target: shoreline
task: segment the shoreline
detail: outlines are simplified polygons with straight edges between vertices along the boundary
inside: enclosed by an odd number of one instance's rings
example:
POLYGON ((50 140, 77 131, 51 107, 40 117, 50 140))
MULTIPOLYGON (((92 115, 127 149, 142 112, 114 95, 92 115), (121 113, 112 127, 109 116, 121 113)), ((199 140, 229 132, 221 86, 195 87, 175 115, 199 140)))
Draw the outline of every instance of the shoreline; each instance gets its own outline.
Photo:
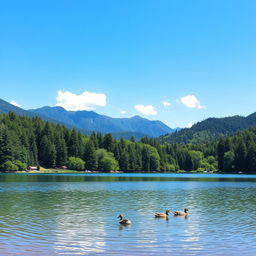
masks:
POLYGON ((132 173, 137 174, 135 173, 152 174, 200 174, 256 174, 256 172, 254 173, 234 172, 233 173, 217 171, 213 172, 197 172, 193 171, 189 172, 182 171, 172 172, 142 172, 144 171, 133 172, 115 171, 109 172, 95 171, 91 171, 85 170, 87 171, 81 171, 65 169, 42 169, 42 170, 22 171, 0 171, 0 174, 48 174, 113 174, 132 173))

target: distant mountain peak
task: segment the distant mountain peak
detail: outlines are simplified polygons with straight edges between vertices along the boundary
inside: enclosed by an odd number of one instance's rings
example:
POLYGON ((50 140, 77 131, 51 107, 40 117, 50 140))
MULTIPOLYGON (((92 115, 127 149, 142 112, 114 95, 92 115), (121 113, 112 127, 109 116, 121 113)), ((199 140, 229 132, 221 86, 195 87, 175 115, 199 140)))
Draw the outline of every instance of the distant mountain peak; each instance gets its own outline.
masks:
POLYGON ((146 119, 138 115, 136 115, 130 118, 135 119, 146 119))

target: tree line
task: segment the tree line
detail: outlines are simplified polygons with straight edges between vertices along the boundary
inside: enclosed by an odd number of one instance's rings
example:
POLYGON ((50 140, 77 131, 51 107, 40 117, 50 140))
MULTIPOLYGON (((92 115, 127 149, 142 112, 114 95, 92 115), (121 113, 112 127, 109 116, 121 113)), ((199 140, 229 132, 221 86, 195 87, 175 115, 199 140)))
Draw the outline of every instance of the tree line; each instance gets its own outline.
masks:
POLYGON ((256 168, 256 129, 251 129, 231 137, 222 138, 218 141, 199 145, 187 144, 160 144, 156 139, 148 138, 143 138, 137 143, 133 137, 129 140, 120 139, 116 140, 109 134, 104 135, 100 133, 92 132, 90 136, 86 135, 75 129, 68 129, 62 125, 46 122, 37 117, 27 117, 15 115, 14 113, 0 114, 0 170, 7 171, 23 170, 30 166, 42 166, 46 168, 62 168, 66 165, 69 169, 80 170, 102 171, 106 172, 118 170, 128 172, 166 172, 182 170, 187 171, 215 171, 219 170, 229 172, 253 172, 256 168))

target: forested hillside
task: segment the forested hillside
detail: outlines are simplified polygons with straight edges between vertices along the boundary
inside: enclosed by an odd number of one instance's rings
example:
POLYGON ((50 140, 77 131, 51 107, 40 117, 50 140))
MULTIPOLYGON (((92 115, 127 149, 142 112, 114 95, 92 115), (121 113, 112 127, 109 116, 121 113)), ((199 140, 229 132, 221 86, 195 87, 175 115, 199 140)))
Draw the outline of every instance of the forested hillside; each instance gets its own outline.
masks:
POLYGON ((37 117, 31 117, 18 116, 13 113, 0 115, 0 168, 2 171, 21 170, 25 169, 29 166, 39 165, 48 168, 53 168, 67 165, 71 169, 82 170, 86 169, 91 170, 103 171, 118 170, 130 172, 137 171, 149 172, 158 171, 162 172, 182 170, 187 171, 212 171, 221 170, 229 172, 254 172, 256 169, 256 129, 247 130, 232 137, 227 137, 211 143, 198 145, 186 144, 171 144, 161 145, 155 139, 149 138, 143 138, 140 142, 136 142, 132 137, 130 140, 117 140, 113 139, 111 134, 102 135, 101 133, 93 133, 89 136, 82 135, 80 132, 74 129, 71 130, 60 125, 44 121, 37 117))
POLYGON ((203 121, 199 122, 195 124, 190 128, 186 128, 174 133, 170 134, 160 137, 159 141, 162 143, 192 143, 194 144, 199 143, 204 143, 213 140, 215 140, 221 137, 234 134, 239 131, 244 130, 256 126, 256 112, 246 117, 238 116, 219 118, 209 118, 203 121))

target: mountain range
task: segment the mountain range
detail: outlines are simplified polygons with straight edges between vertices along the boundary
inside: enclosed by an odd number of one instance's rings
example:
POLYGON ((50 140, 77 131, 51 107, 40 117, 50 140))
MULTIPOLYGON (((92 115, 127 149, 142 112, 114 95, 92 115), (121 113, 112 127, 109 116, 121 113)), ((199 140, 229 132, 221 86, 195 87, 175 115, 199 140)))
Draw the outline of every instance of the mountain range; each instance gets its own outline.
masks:
POLYGON ((112 134, 114 138, 119 138, 130 139, 132 135, 138 140, 146 136, 156 138, 162 143, 205 143, 219 138, 226 135, 232 135, 239 131, 247 129, 256 126, 256 112, 245 117, 241 116, 235 116, 220 118, 209 118, 195 124, 190 128, 179 129, 181 128, 172 129, 160 121, 153 121, 137 116, 129 118, 114 118, 99 114, 93 111, 68 111, 61 107, 44 107, 36 109, 26 110, 15 106, 5 101, 0 99, 0 113, 4 113, 13 112, 19 115, 29 116, 30 117, 37 116, 47 121, 62 124, 69 128, 75 128, 81 130, 84 134, 89 134, 93 131, 112 134))
POLYGON ((209 118, 195 124, 190 128, 185 128, 178 131, 174 133, 162 136, 159 139, 160 142, 165 143, 203 143, 211 141, 219 138, 226 135, 232 135, 239 131, 251 128, 256 126, 256 112, 252 114, 245 117, 241 116, 236 116, 220 118, 209 118))
POLYGON ((120 134, 125 138, 127 133, 131 135, 134 133, 141 136, 158 137, 162 135, 171 133, 175 131, 160 121, 151 121, 147 119, 143 118, 139 116, 135 116, 130 118, 114 118, 103 115, 98 114, 93 111, 68 111, 61 107, 41 107, 43 108, 28 110, 31 112, 42 115, 55 120, 65 123, 67 123, 73 126, 89 131, 93 131, 105 133, 111 133, 115 135, 120 134))
POLYGON ((44 107, 36 109, 26 110, 13 105, 1 99, 0 100, 0 113, 4 113, 13 112, 19 115, 28 116, 30 117, 37 116, 47 121, 57 123, 63 124, 69 128, 76 128, 82 131, 87 134, 89 134, 93 131, 104 133, 111 133, 113 137, 118 138, 123 137, 124 139, 128 139, 134 136, 137 140, 141 138, 146 136, 151 137, 158 137, 164 134, 168 134, 173 132, 178 129, 172 129, 160 121, 153 121, 143 118, 139 116, 135 116, 130 118, 113 118, 103 115, 98 114, 93 111, 68 111, 61 107, 44 107))

